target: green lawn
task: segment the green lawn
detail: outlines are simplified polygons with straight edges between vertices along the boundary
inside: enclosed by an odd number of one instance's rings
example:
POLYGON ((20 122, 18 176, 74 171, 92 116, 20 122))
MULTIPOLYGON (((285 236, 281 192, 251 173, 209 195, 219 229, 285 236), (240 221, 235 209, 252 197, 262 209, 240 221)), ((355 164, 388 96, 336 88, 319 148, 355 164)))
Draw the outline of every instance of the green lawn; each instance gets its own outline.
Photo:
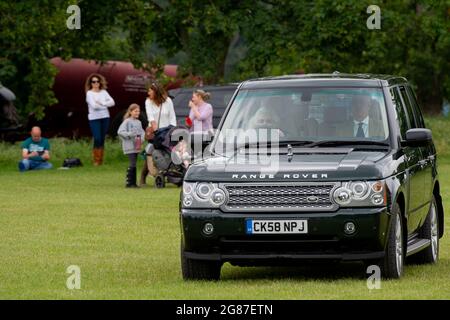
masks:
MULTIPOLYGON (((439 133, 437 142, 444 157, 439 158, 442 194, 447 215, 445 236, 441 240, 440 262, 433 266, 407 265, 403 279, 395 281, 382 281, 380 290, 367 289, 363 266, 356 263, 333 266, 314 266, 295 268, 240 268, 226 264, 222 270, 222 280, 218 282, 186 282, 181 279, 179 252, 179 238, 178 205, 179 189, 171 185, 161 191, 152 187, 130 190, 124 188, 124 172, 126 165, 117 143, 109 142, 107 164, 99 168, 92 167, 88 162, 87 143, 74 143, 72 149, 77 150, 86 164, 83 168, 21 173, 17 172, 13 160, 18 146, 0 145, 0 277, 0 299, 448 299, 450 295, 450 239, 448 235, 450 203, 450 159, 447 155, 445 134, 439 133), (81 290, 66 289, 67 269, 71 264, 81 267, 81 290)), ((64 156, 70 155, 70 144, 55 141, 55 164, 60 164, 64 156)), ((432 125, 449 131, 448 120, 432 120, 432 125)))

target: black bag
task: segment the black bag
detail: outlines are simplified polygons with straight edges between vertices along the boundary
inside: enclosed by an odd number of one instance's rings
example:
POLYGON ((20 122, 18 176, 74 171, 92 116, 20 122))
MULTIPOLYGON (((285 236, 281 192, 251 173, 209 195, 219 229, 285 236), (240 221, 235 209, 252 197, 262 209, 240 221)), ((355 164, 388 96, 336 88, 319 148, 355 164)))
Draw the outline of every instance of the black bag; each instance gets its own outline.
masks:
POLYGON ((67 167, 68 168, 82 166, 82 163, 80 159, 78 158, 66 158, 63 163, 63 167, 67 167))

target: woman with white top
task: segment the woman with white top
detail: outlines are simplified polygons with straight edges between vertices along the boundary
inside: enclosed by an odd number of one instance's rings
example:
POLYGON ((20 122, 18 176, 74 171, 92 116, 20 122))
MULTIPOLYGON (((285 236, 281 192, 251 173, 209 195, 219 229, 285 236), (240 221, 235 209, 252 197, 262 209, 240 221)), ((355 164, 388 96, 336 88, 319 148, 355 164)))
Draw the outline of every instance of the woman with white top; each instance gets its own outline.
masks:
POLYGON ((106 80, 102 75, 94 73, 88 76, 85 83, 86 99, 88 106, 88 115, 89 123, 93 136, 94 143, 93 146, 93 161, 95 166, 101 165, 103 163, 104 151, 104 145, 106 134, 107 134, 110 120, 110 116, 108 108, 112 107, 116 104, 113 99, 106 90, 107 88, 107 84, 106 80))
POLYGON ((152 83, 148 91, 148 96, 145 102, 145 106, 148 120, 149 122, 149 126, 152 126, 155 131, 159 128, 166 127, 170 125, 176 126, 176 117, 172 100, 168 96, 166 92, 163 87, 156 83, 152 83))
MULTIPOLYGON (((159 84, 153 81, 148 90, 148 96, 145 102, 145 106, 148 122, 148 126, 153 128, 154 132, 160 128, 167 127, 170 125, 176 126, 176 117, 172 100, 168 95, 164 88, 159 84)), ((153 163, 151 155, 153 148, 152 144, 149 143, 146 149, 148 166, 144 166, 141 174, 140 185, 146 185, 146 178, 149 172, 154 176, 158 173, 153 163)))

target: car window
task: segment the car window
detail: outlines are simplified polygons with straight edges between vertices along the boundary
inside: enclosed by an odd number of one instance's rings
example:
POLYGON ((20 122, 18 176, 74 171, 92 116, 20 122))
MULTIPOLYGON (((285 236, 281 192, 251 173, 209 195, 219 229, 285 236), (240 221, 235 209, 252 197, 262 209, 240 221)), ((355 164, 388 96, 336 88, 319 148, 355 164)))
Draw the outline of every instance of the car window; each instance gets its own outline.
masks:
POLYGON ((221 129, 228 138, 239 135, 242 130, 249 132, 253 130, 258 137, 262 129, 278 132, 281 140, 321 141, 326 140, 363 140, 383 141, 387 139, 389 133, 383 91, 378 88, 284 88, 282 89, 262 89, 240 90, 228 112, 221 129), (363 132, 359 135, 358 130, 360 125, 363 132))
POLYGON ((188 92, 184 93, 184 92, 175 96, 173 100, 174 107, 178 110, 180 110, 184 108, 186 108, 186 110, 189 110, 188 105, 190 98, 191 100, 192 95, 193 94, 188 92))
POLYGON ((393 87, 395 88, 390 88, 390 90, 392 101, 393 104, 396 112, 396 119, 398 123, 400 128, 401 138, 404 139, 406 138, 406 132, 410 127, 409 122, 398 91, 397 88, 393 87))
POLYGON ((185 117, 189 115, 190 108, 188 106, 189 101, 193 93, 189 92, 183 92, 178 94, 173 98, 173 101, 174 109, 177 119, 178 126, 179 125, 185 125, 185 120, 184 122, 185 117))
POLYGON ((411 87, 409 86, 407 86, 407 90, 408 94, 413 110, 414 110, 418 126, 418 127, 423 128, 425 128, 425 125, 421 110, 416 97, 411 87))
POLYGON ((410 122, 410 127, 412 128, 416 128, 418 127, 415 114, 414 113, 408 96, 406 90, 404 86, 400 86, 399 89, 402 100, 410 122))

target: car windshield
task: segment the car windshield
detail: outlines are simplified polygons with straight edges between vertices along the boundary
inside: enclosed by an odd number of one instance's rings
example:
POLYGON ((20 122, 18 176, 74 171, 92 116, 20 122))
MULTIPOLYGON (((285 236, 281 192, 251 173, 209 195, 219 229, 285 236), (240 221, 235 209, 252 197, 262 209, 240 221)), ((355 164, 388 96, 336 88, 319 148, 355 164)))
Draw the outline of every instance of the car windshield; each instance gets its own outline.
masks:
POLYGON ((231 144, 240 146, 243 144, 285 142, 316 146, 326 145, 330 142, 348 144, 378 144, 387 143, 389 133, 383 91, 379 88, 303 88, 240 90, 228 112, 221 128, 217 135, 216 144, 231 144))

